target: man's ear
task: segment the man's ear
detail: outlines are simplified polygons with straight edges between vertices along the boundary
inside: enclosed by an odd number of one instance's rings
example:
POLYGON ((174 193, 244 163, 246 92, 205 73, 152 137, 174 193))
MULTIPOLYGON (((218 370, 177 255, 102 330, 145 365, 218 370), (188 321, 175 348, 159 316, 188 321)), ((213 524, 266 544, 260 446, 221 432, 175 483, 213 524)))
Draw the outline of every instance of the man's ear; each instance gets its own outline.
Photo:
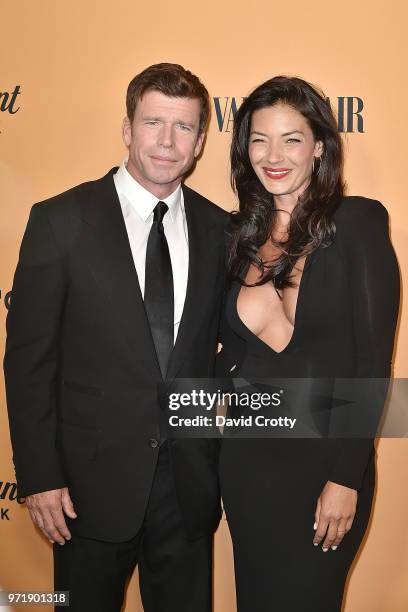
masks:
POLYGON ((123 121, 122 128, 122 135, 123 141, 126 147, 129 147, 131 142, 132 135, 132 131, 130 119, 126 116, 123 121))

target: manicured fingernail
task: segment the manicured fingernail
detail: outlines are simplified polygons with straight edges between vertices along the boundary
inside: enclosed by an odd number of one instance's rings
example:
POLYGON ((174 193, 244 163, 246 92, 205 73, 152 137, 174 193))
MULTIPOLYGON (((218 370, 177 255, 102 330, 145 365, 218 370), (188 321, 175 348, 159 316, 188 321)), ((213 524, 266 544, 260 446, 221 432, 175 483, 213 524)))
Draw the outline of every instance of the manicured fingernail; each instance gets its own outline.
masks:
POLYGON ((332 546, 332 548, 331 546, 332 550, 337 550, 337 546, 332 546))
POLYGON ((328 550, 328 548, 323 548, 323 550, 322 548, 323 552, 327 552, 328 550))
POLYGON ((65 540, 64 542, 58 542, 60 546, 63 546, 65 544, 65 540))
POLYGON ((314 547, 315 546, 318 546, 318 543, 313 542, 314 547))
POLYGON ((315 531, 317 528, 317 522, 315 522, 313 528, 315 531))

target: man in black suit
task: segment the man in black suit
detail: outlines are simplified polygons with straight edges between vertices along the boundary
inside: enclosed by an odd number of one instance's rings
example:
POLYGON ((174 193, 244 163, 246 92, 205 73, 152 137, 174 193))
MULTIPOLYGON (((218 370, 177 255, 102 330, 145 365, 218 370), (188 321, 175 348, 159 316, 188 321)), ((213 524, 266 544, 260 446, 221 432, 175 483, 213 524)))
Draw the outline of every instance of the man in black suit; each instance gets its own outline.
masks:
POLYGON ((125 581, 138 562, 143 603, 147 612, 208 612, 211 608, 212 536, 221 516, 216 468, 218 448, 215 440, 166 440, 159 391, 161 383, 177 384, 176 378, 210 377, 213 371, 224 270, 224 229, 227 213, 181 183, 202 148, 209 111, 209 94, 197 77, 176 64, 157 64, 137 75, 128 86, 123 137, 129 152, 128 160, 99 180, 88 182, 32 207, 15 275, 8 319, 5 370, 11 436, 19 496, 25 497, 32 519, 54 545, 55 590, 70 590, 70 609, 76 612, 119 612, 122 606, 125 581))

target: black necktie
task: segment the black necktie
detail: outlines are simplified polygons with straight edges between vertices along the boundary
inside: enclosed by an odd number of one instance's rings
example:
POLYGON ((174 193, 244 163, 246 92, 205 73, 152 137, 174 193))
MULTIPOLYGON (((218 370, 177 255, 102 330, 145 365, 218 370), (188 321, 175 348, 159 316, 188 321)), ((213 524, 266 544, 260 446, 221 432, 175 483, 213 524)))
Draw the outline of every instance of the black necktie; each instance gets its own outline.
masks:
POLYGON ((163 218, 168 210, 168 206, 160 200, 154 210, 153 223, 148 238, 146 254, 144 302, 162 375, 165 379, 168 364, 174 341, 174 294, 172 270, 169 250, 163 227, 163 218))

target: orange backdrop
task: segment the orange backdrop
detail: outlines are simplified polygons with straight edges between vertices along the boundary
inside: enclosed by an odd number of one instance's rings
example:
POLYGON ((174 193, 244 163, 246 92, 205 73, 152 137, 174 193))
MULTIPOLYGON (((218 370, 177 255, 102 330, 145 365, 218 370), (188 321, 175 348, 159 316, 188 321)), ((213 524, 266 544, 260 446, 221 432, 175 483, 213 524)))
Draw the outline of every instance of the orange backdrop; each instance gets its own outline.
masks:
MULTIPOLYGON (((255 85, 276 74, 298 75, 321 86, 334 104, 345 108, 344 126, 354 129, 345 135, 348 193, 380 199, 390 212, 393 240, 404 278, 408 270, 408 217, 403 179, 406 174, 406 145, 408 138, 405 103, 408 97, 407 79, 406 6, 404 0, 372 1, 367 5, 350 0, 279 3, 215 0, 200 3, 135 0, 57 0, 23 0, 1 4, 0 137, 0 245, 0 343, 3 347, 7 294, 10 289, 20 243, 31 205, 82 181, 102 176, 108 168, 121 162, 125 154, 120 133, 127 84, 135 74, 151 63, 166 61, 181 63, 203 78, 213 100, 213 114, 204 155, 187 183, 226 209, 233 209, 236 200, 228 185, 228 153, 230 138, 232 97, 239 102, 255 85), (363 105, 359 117, 346 112, 350 104, 355 112, 363 105)), ((408 608, 408 532, 406 528, 408 493, 405 483, 408 466, 407 439, 379 441, 379 481, 369 537, 349 579, 344 612, 406 612, 408 608)), ((13 487, 3 483, 14 482, 3 386, 0 382, 0 590, 52 590, 51 548, 30 523, 27 511, 14 500, 13 487)), ((215 612, 235 611, 232 555, 227 526, 223 520, 216 536, 215 575, 215 612)), ((406 311, 402 310, 395 364, 395 376, 407 376, 408 351, 406 311)), ((135 575, 127 593, 126 612, 141 611, 135 575)))

